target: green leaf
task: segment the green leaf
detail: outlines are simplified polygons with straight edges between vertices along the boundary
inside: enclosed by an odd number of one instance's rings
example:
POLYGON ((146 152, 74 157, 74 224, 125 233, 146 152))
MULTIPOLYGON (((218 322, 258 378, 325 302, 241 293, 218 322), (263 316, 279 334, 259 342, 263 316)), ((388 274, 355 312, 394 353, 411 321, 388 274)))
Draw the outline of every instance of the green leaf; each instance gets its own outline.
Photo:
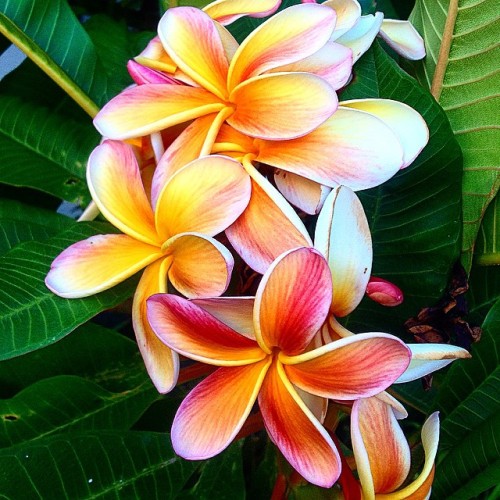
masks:
POLYGON ((500 266, 473 266, 470 277, 469 286, 469 290, 467 294, 467 300, 469 305, 471 321, 475 321, 477 324, 481 324, 491 308, 500 297, 500 266))
POLYGON ((494 0, 417 0, 410 19, 425 40, 427 57, 417 65, 418 77, 423 86, 427 86, 446 112, 464 154, 463 205, 463 219, 462 262, 468 272, 470 269, 476 236, 483 216, 487 206, 495 196, 500 186, 500 142, 498 81, 497 76, 498 70, 500 27, 498 20, 498 2, 494 0))
POLYGON ((478 242, 475 253, 476 261, 478 265, 484 265, 488 266, 495 265, 500 265, 500 197, 498 194, 495 198, 489 205, 481 224, 478 236, 478 242))
POLYGON ((31 444, 23 444, 0 451, 0 490, 4 499, 17 500, 21 491, 23 500, 45 498, 77 499, 94 498, 141 498, 156 499, 175 498, 198 465, 196 462, 189 462, 176 457, 171 447, 168 435, 146 432, 101 431, 82 433, 75 435, 61 435, 49 437, 31 444))
POLYGON ((52 261, 60 252, 71 244, 95 234, 110 232, 109 224, 97 223, 75 223, 71 228, 44 242, 27 242, 17 246, 0 258, 0 330, 3 334, 0 338, 0 359, 7 359, 48 345, 60 339, 80 325, 103 310, 113 307, 122 302, 132 294, 136 283, 134 279, 130 280, 102 293, 83 299, 63 299, 55 295, 46 288, 44 280, 52 261))
POLYGON ((371 227, 374 248, 373 275, 385 278, 397 284, 403 291, 405 299, 403 304, 395 308, 385 308, 366 298, 349 318, 349 327, 353 322, 355 331, 385 331, 396 334, 401 333, 403 322, 423 307, 431 305, 441 296, 446 287, 453 262, 458 259, 460 246, 461 174, 461 160, 460 151, 445 115, 429 93, 420 87, 417 82, 398 67, 376 42, 356 65, 354 82, 341 95, 342 100, 372 97, 392 99, 403 102, 420 112, 428 124, 430 131, 429 143, 413 164, 395 175, 391 180, 376 188, 359 193, 371 227))

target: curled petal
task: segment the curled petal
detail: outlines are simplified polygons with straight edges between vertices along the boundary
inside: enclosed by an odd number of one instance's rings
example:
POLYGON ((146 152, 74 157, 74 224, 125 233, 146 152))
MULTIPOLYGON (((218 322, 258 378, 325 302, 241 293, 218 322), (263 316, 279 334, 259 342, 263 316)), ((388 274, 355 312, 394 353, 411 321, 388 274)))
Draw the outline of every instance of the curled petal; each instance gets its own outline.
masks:
POLYGON ((411 60, 419 60, 426 56, 424 42, 420 35, 409 21, 385 19, 383 22, 379 33, 386 43, 399 54, 404 57, 411 60))
POLYGON ((135 59, 136 62, 151 69, 170 74, 174 74, 177 68, 176 64, 174 62, 166 52, 161 42, 160 38, 157 36, 150 41, 146 47, 135 59))
POLYGON ((98 131, 105 137, 122 140, 147 135, 190 120, 212 113, 217 112, 224 108, 225 104, 216 98, 213 94, 202 88, 198 88, 181 85, 163 84, 146 84, 126 89, 107 103, 95 117, 94 124, 98 131))
POLYGON ((401 485, 408 475, 410 467, 410 449, 405 437, 391 407, 376 398, 372 397, 354 402, 351 416, 351 433, 353 446, 358 472, 364 495, 368 498, 374 498, 374 493, 386 493, 394 491, 401 485))
POLYGON ((315 129, 331 116, 337 108, 338 100, 335 92, 331 86, 323 79, 314 75, 305 73, 272 73, 253 78, 237 86, 232 92, 230 96, 231 101, 235 103, 235 111, 226 121, 238 131, 253 137, 271 140, 278 140, 291 139, 305 135, 315 129))
POLYGON ((257 2, 254 0, 216 0, 202 9, 213 19, 224 25, 230 24, 241 17, 246 16, 254 17, 258 18, 262 17, 266 17, 274 13, 280 6, 282 0, 261 0, 257 2))
POLYGON ((333 10, 317 5, 299 5, 290 7, 273 16, 251 33, 240 46, 231 62, 228 75, 228 87, 230 91, 243 81, 279 66, 292 63, 309 56, 318 50, 327 42, 331 35, 335 24, 336 16, 333 10))
POLYGON ((78 298, 90 296, 115 286, 153 262, 163 255, 159 248, 138 241, 126 235, 110 234, 93 236, 70 246, 59 255, 53 262, 45 281, 48 288, 57 295, 66 298, 78 298))
POLYGON ((185 296, 190 298, 197 297, 214 297, 220 295, 226 290, 229 283, 234 263, 233 257, 227 248, 215 239, 198 233, 181 233, 168 240, 164 246, 164 250, 170 255, 173 260, 168 275, 171 282, 176 289, 185 296))
POLYGON ((196 386, 184 400, 180 406, 174 419, 171 434, 172 443, 175 451, 180 456, 190 460, 197 460, 209 458, 217 454, 227 447, 236 436, 244 423, 254 404, 271 360, 269 358, 246 366, 220 368, 196 386))
POLYGON ((340 475, 341 467, 339 454, 331 438, 299 396, 287 378, 281 365, 278 361, 272 365, 268 372, 259 395, 259 405, 266 428, 271 438, 291 465, 309 482, 326 488, 332 486, 340 475))
POLYGON ((183 72, 200 85, 220 98, 225 99, 227 95, 226 79, 229 63, 218 30, 209 15, 194 7, 179 7, 178 8, 168 9, 159 22, 158 30, 159 36, 168 54, 183 72), (193 41, 196 41, 196 47, 193 51, 193 41))
POLYGON ((373 276, 371 276, 366 288, 366 295, 372 300, 386 307, 394 307, 399 305, 404 301, 403 293, 396 285, 384 279, 373 276))
POLYGON ((400 168, 405 168, 413 162, 428 142, 429 136, 429 131, 426 123, 422 116, 412 108, 405 104, 400 102, 387 99, 361 99, 363 100, 343 101, 341 106, 366 112, 377 117, 390 127, 392 131, 398 138, 403 148, 403 162, 400 168))
POLYGON ((372 247, 371 236, 367 219, 360 201, 354 192, 345 186, 340 186, 332 191, 326 200, 318 218, 315 235, 315 246, 328 260, 333 282, 332 310, 333 314, 339 317, 345 316, 354 310, 363 298, 370 276, 372 261, 372 247))
POLYGON ((89 159, 87 173, 88 186, 93 198, 102 214, 115 226, 130 236, 150 245, 160 245, 154 224, 154 216, 145 191, 137 161, 131 146, 125 143, 117 141, 105 141, 95 148, 89 159))
POLYGON ((130 60, 127 64, 127 69, 134 82, 139 85, 148 84, 169 84, 180 85, 181 82, 166 74, 155 69, 152 69, 136 62, 137 61, 130 60))
POLYGON ((264 275, 257 291, 255 299, 254 322, 256 338, 263 349, 269 352, 276 346, 288 354, 295 354, 304 351, 325 320, 330 306, 332 290, 331 279, 327 263, 320 253, 310 248, 299 248, 287 252, 274 261, 264 275))
POLYGON ((353 27, 357 23, 361 16, 361 6, 357 0, 328 0, 322 4, 333 9, 334 9, 337 15, 337 20, 334 31, 332 36, 332 40, 337 39, 353 27))
POLYGON ((132 311, 133 326, 139 348, 149 375, 157 390, 161 393, 168 393, 174 388, 177 382, 179 371, 179 356, 160 341, 151 328, 147 319, 146 302, 147 298, 153 294, 166 292, 166 274, 170 263, 169 259, 161 259, 146 268, 140 280, 134 296, 132 311))
POLYGON ((210 236, 214 236, 224 230, 238 218, 248 204, 251 193, 251 185, 250 178, 239 162, 224 156, 214 155, 200 158, 190 163, 173 175, 165 185, 158 197, 155 214, 158 233, 165 240, 174 235, 185 232, 199 232, 210 236))
POLYGON ((287 356, 280 352, 280 359, 285 366, 286 373, 291 382, 307 392, 331 399, 344 400, 351 400, 373 396, 381 392, 391 385, 406 369, 410 361, 410 351, 403 342, 391 335, 380 333, 364 333, 350 336, 297 356, 287 356))
POLYGON ((375 396, 373 396, 383 403, 392 407, 392 412, 393 410, 395 416, 398 420, 403 419, 408 417, 408 413, 403 405, 395 398, 385 391, 383 391, 375 396))
POLYGON ((151 297, 147 302, 147 314, 152 329, 161 340, 172 349, 192 359, 216 366, 243 366, 263 360, 266 355, 255 342, 240 334, 194 303, 177 296, 165 294, 159 294, 151 297))

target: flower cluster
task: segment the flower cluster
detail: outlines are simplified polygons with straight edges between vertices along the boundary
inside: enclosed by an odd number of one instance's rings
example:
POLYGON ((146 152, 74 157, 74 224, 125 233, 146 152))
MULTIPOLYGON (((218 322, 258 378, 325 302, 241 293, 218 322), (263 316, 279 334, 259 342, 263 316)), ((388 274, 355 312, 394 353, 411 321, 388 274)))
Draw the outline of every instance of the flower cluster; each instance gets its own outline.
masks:
MULTIPOLYGON (((54 293, 67 298, 84 297, 106 290, 143 269, 132 306, 133 327, 148 373, 160 393, 167 393, 177 385, 181 356, 216 368, 183 401, 173 422, 171 439, 176 453, 188 459, 208 459, 229 446, 257 404, 269 436, 290 463, 308 482, 329 488, 339 479, 343 464, 331 430, 323 425, 329 403, 351 408, 351 436, 360 484, 365 499, 399 490, 410 470, 410 450, 397 420, 407 415, 403 406, 385 391, 390 385, 419 378, 468 353, 458 347, 406 345, 395 336, 383 332, 351 333, 337 321, 355 309, 365 294, 384 305, 394 306, 402 302, 402 292, 390 282, 371 276, 372 248, 368 223, 356 191, 378 186, 412 163, 428 141, 428 128, 419 113, 404 104, 393 100, 369 99, 339 102, 337 91, 350 83, 353 65, 378 34, 407 58, 420 58, 424 56, 422 40, 408 22, 384 20, 382 15, 362 16, 357 0, 330 0, 321 5, 307 1, 280 11, 280 1, 217 0, 202 10, 190 7, 170 8, 159 21, 158 34, 127 68, 135 83, 111 100, 95 117, 95 126, 105 138, 88 158, 87 182, 97 208, 121 233, 94 236, 71 246, 56 258, 45 282, 54 293), (254 296, 226 295, 236 256, 262 277, 254 296), (225 26, 241 16, 269 17, 240 44, 225 26), (318 216, 313 239, 299 215, 318 216)), ((425 467, 417 479, 398 492, 398 498, 424 498, 430 490, 439 429, 438 417, 434 413, 423 427, 425 467)))

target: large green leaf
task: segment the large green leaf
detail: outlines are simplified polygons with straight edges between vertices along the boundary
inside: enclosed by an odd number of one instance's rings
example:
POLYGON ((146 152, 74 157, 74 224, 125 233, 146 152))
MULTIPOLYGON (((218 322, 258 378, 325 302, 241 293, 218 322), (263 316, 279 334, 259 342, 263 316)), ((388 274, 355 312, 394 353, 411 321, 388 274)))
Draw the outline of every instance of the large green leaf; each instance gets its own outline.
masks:
POLYGON ((445 110, 464 154, 463 202, 463 222, 464 226, 462 246, 464 268, 470 269, 476 235, 486 208, 500 187, 500 133, 499 120, 500 98, 498 94, 498 71, 500 27, 498 20, 498 0, 417 0, 410 19, 422 35, 426 43, 427 57, 417 66, 419 81, 429 88, 445 110))
POLYGON ((58 340, 98 313, 122 302, 133 293, 135 282, 130 280, 107 291, 88 298, 67 300, 56 296, 45 287, 44 280, 53 259, 64 249, 73 243, 98 233, 110 232, 110 224, 96 223, 75 223, 71 228, 44 242, 28 242, 20 244, 0 258, 0 330, 3 334, 0 338, 0 359, 7 359, 48 345, 58 340))
POLYGON ((198 465, 196 462, 189 462, 176 457, 170 444, 168 435, 147 432, 97 431, 71 435, 61 435, 53 436, 28 444, 19 445, 0 451, 0 491, 3 499, 17 500, 21 497, 25 500, 48 498, 73 500, 95 498, 109 499, 126 498, 168 499, 175 498, 198 465))

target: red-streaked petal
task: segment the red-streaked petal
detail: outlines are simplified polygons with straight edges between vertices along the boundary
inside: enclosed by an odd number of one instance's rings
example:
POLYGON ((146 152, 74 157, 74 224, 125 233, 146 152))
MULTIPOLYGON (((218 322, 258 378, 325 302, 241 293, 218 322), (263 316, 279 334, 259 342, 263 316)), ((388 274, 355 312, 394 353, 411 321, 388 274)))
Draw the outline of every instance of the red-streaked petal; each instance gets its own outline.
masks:
POLYGON ((309 482, 326 488, 332 486, 339 477, 341 469, 340 458, 332 439, 300 398, 287 378, 280 363, 276 361, 269 370, 262 386, 259 396, 259 405, 266 428, 271 438, 291 465, 309 482))
POLYGON ((354 192, 345 186, 340 186, 332 191, 326 200, 318 218, 315 235, 315 246, 328 260, 332 276, 333 287, 332 312, 339 317, 345 316, 355 309, 364 296, 367 284, 370 277, 372 261, 372 247, 371 236, 367 219, 360 201, 354 192))
POLYGON ((257 17, 267 17, 276 11, 281 4, 281 0, 260 0, 256 2, 255 0, 219 0, 211 3, 202 9, 210 16, 210 17, 224 25, 230 24, 239 18, 244 16, 257 17))
POLYGON ((254 321, 256 338, 261 346, 270 352, 275 345, 288 354, 296 354, 302 352, 307 346, 326 319, 331 301, 332 287, 330 274, 327 263, 323 256, 315 250, 310 248, 300 248, 289 251, 276 259, 264 275, 257 291, 255 299, 254 321))
POLYGON ((93 198, 102 214, 115 226, 133 238, 152 245, 160 245, 154 224, 154 215, 145 192, 139 168, 132 147, 125 143, 117 141, 104 141, 101 145, 97 146, 90 156, 88 164, 87 175, 88 186, 93 198))
POLYGON ((301 176, 281 170, 276 170, 274 177, 276 185, 285 198, 292 204, 305 212, 309 214, 317 214, 321 209, 326 198, 332 189, 301 176))
POLYGON ((328 0, 322 4, 333 9, 334 9, 337 15, 337 20, 334 31, 332 35, 333 40, 337 39, 353 27, 358 21, 361 15, 361 6, 357 0, 328 0))
POLYGON ((103 136, 122 140, 147 135, 167 128, 208 114, 218 112, 226 105, 205 89, 179 85, 145 84, 129 88, 120 93, 104 106, 94 119, 94 125, 103 136))
POLYGON ((276 189, 251 165, 245 163, 245 167, 252 179, 252 188, 250 201, 247 207, 238 219, 226 229, 226 234, 233 247, 250 267, 260 273, 264 273, 271 263, 282 253, 293 248, 304 246, 312 246, 312 242, 302 222, 296 213, 276 189))
POLYGON ((205 13, 197 8, 189 7, 180 7, 172 9, 168 9, 159 22, 158 30, 159 36, 168 54, 183 72, 200 85, 220 98, 225 99, 227 95, 226 81, 229 63, 218 31, 213 20, 205 13))
POLYGON ((256 77, 241 84, 232 91, 230 99, 235 105, 235 112, 226 120, 229 124, 239 131, 252 137, 273 140, 282 140, 291 139, 302 136, 312 131, 328 119, 337 109, 338 102, 336 94, 332 87, 323 79, 312 74, 304 73, 272 73, 256 77))
POLYGON ((161 259, 146 268, 140 280, 134 296, 132 311, 133 326, 139 348, 149 375, 157 390, 161 393, 168 393, 175 387, 179 372, 179 356, 160 341, 151 328, 147 319, 146 301, 149 296, 161 292, 166 292, 166 275, 169 264, 169 259, 161 259))
POLYGON ((152 296, 148 301, 148 319, 153 330, 160 339, 171 348, 189 358, 209 364, 219 366, 236 366, 247 365, 262 360, 266 355, 255 342, 240 334, 194 303, 177 296, 165 294, 161 294, 152 296))
POLYGON ((351 415, 351 435, 358 472, 364 495, 368 498, 373 498, 375 493, 388 493, 397 489, 407 477, 410 467, 410 451, 409 446, 398 422, 394 415, 392 407, 373 397, 359 400, 354 402, 351 415))
POLYGON ((340 184, 345 185, 354 190, 366 189, 380 185, 394 175, 403 165, 403 149, 397 136, 388 125, 374 115, 357 110, 346 108, 341 105, 333 115, 322 125, 312 132, 302 137, 287 141, 269 141, 259 140, 255 142, 259 149, 258 160, 278 168, 303 176, 321 184, 334 187, 340 184))
POLYGON ((384 19, 379 34, 389 46, 399 54, 404 57, 411 60, 418 60, 424 58, 426 54, 424 42, 420 35, 409 21, 384 19))
POLYGON ((126 235, 110 234, 106 235, 97 235, 76 243, 67 248, 53 261, 45 282, 48 288, 57 295, 66 298, 78 298, 93 295, 108 289, 123 281, 153 262, 162 256, 160 249, 138 241, 126 235))
POLYGON ((342 107, 346 107, 363 111, 375 116, 383 121, 392 131, 398 138, 403 148, 403 163, 401 168, 405 168, 413 162, 428 142, 429 136, 429 131, 426 123, 422 116, 412 108, 405 104, 400 102, 387 99, 362 99, 342 102, 342 107))
POLYGON ((224 367, 217 370, 196 386, 184 400, 178 410, 173 423, 171 433, 172 444, 176 453, 182 457, 192 460, 197 460, 209 458, 217 454, 227 447, 235 437, 247 418, 254 404, 271 360, 268 358, 250 365, 238 367, 224 367))
POLYGON ((232 255, 226 247, 216 240, 203 234, 191 233, 183 233, 173 237, 164 244, 164 249, 173 259, 168 275, 171 282, 178 291, 188 298, 201 297, 215 297, 222 294, 226 290, 230 280, 234 262, 232 255))
POLYGON ((346 337, 298 356, 287 356, 280 352, 280 360, 286 365, 285 370, 291 382, 304 390, 323 397, 340 400, 351 400, 373 396, 381 392, 391 385, 406 369, 410 361, 411 353, 404 343, 394 336, 382 333, 365 333, 346 337))
POLYGON ((228 75, 228 87, 230 91, 243 81, 279 66, 292 63, 309 56, 321 48, 328 40, 332 34, 336 18, 335 12, 319 5, 300 5, 290 7, 275 15, 256 29, 243 41, 231 62, 228 75))
POLYGON ((165 185, 158 197, 155 214, 158 234, 165 240, 174 235, 185 232, 198 232, 213 236, 224 230, 238 218, 248 204, 251 194, 251 184, 249 176, 242 167, 240 163, 228 157, 217 155, 203 157, 195 160, 174 174, 165 185))

